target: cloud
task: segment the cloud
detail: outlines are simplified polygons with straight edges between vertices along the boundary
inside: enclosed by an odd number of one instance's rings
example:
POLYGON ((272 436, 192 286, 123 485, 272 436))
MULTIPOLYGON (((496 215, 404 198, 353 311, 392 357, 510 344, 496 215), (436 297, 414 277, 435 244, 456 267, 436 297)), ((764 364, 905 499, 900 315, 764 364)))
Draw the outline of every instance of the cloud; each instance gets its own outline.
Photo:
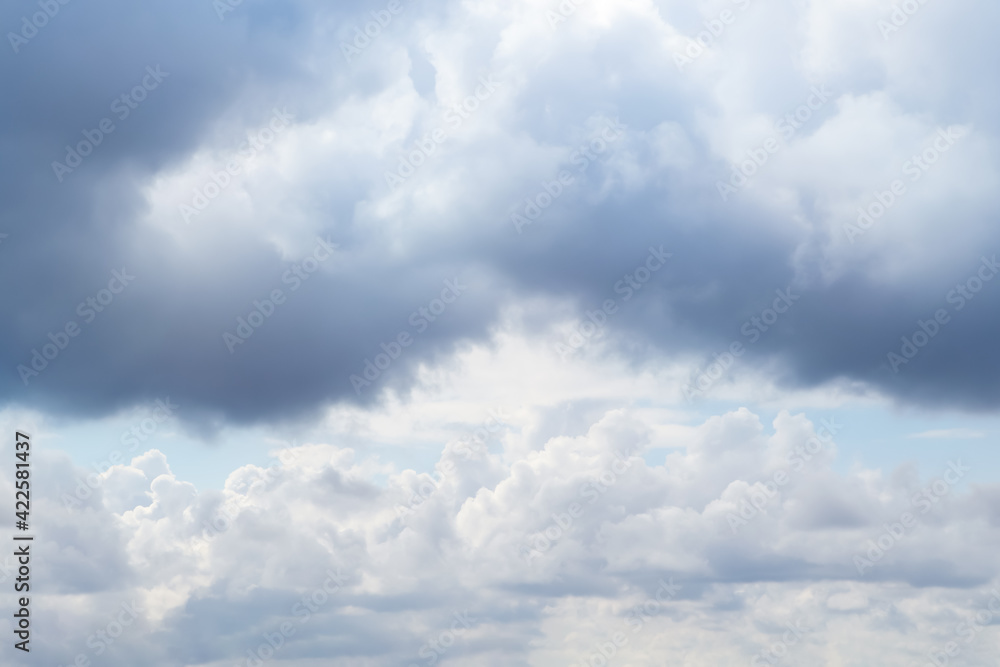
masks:
MULTIPOLYGON (((650 656, 743 662, 785 640, 801 661, 821 663, 835 658, 895 665, 954 639, 953 626, 987 602, 999 574, 993 556, 999 487, 979 483, 960 493, 949 486, 956 476, 976 482, 969 461, 957 462, 925 480, 912 469, 835 471, 844 424, 782 412, 768 426, 746 408, 687 425, 647 406, 598 407, 566 434, 545 434, 562 397, 552 393, 553 405, 529 404, 504 408, 505 427, 491 436, 490 446, 470 459, 449 439, 429 473, 383 466, 363 441, 385 437, 373 431, 353 447, 318 441, 276 449, 272 467, 248 465, 232 472, 223 490, 199 492, 171 472, 164 454, 153 450, 102 473, 103 481, 84 503, 65 502, 85 473, 54 451, 35 464, 52 478, 39 488, 38 531, 60 569, 38 572, 50 587, 36 596, 37 624, 56 633, 38 646, 47 661, 64 664, 80 653, 97 657, 87 639, 113 622, 122 605, 136 604, 142 613, 100 657, 108 665, 130 665, 142 654, 147 664, 222 665, 269 653, 295 666, 321 659, 338 664, 426 664, 427 657, 489 665, 580 662, 612 641, 621 660, 640 661, 650 656), (905 512, 915 517, 913 527, 895 528, 905 512)), ((427 393, 419 406, 397 403, 366 415, 384 433, 418 414, 440 426, 457 419, 471 433, 483 416, 475 410, 434 411, 439 399, 427 393)), ((986 664, 986 643, 962 648, 971 664, 986 664)), ((614 394, 615 374, 602 387, 614 394)))
MULTIPOLYGON (((352 63, 340 49, 371 18, 366 7, 289 1, 266 7, 244 3, 220 20, 209 5, 184 3, 151 21, 111 1, 65 10, 3 66, 12 96, 25 101, 0 123, 11 150, 0 219, 4 234, 2 276, 45 275, 5 295, 12 318, 0 330, 3 401, 69 414, 102 415, 160 395, 176 396, 196 428, 315 415, 333 401, 373 401, 379 390, 359 396, 349 380, 401 332, 415 333, 409 317, 432 302, 445 279, 467 280, 469 295, 428 326, 379 382, 402 391, 411 386, 422 365, 448 356, 469 341, 487 341, 506 309, 540 299, 562 306, 598 307, 651 245, 667 244, 675 259, 614 323, 618 351, 635 357, 710 356, 741 336, 741 323, 765 309, 774 291, 794 286, 803 296, 793 315, 776 323, 745 359, 748 368, 773 370, 785 387, 809 388, 847 380, 908 402, 986 411, 996 405, 998 384, 980 370, 996 353, 989 340, 998 292, 986 284, 940 335, 896 375, 886 356, 949 299, 999 240, 987 221, 995 204, 993 91, 979 79, 926 72, 972 72, 991 57, 993 40, 965 36, 959 9, 927 6, 887 43, 875 27, 882 14, 863 2, 832 10, 813 3, 791 10, 749 5, 697 61, 679 71, 673 57, 715 14, 698 17, 677 3, 586 3, 554 31, 537 4, 405 6, 352 63), (843 227, 905 171, 903 166, 950 126, 968 131, 864 236, 849 243, 843 227), (280 108, 295 119, 243 164, 205 209, 186 224, 179 207, 191 203, 280 108), (520 236, 509 216, 565 169, 574 183, 520 236), (60 183, 50 166, 108 115, 117 127, 60 183), (277 288, 288 300, 232 354, 223 339, 277 288), (728 202, 716 190, 772 134, 781 147, 728 202), (92 322, 81 321, 77 305, 100 295, 111 271, 126 267, 136 280, 92 322), (340 252, 293 292, 285 277, 308 256, 318 236, 337 244, 340 252), (121 120, 110 105, 142 83, 148 65, 170 74, 121 120), (627 133, 593 160, 583 151, 616 118, 627 133), (54 359, 34 358, 72 321, 83 329, 54 359), (385 181, 405 159, 422 162, 395 191, 385 181), (422 158, 417 147, 442 127, 448 137, 422 158), (787 137, 782 130, 802 107, 811 116, 787 137), (819 86, 830 93, 817 110, 804 107, 819 86), (104 43, 108 26, 128 39, 104 43), (801 68, 783 54, 801 48, 801 68), (45 369, 22 381, 32 362, 45 369), (482 77, 499 83, 485 96, 482 77)), ((5 22, 16 26, 22 16, 10 7, 5 22)), ((996 9, 982 6, 979 25, 996 9)))
MULTIPOLYGON (((988 621, 975 621, 998 585, 1000 486, 978 478, 982 464, 954 459, 924 479, 910 463, 886 470, 844 466, 837 443, 854 436, 836 417, 812 421, 801 409, 896 403, 927 409, 995 410, 1000 399, 997 362, 997 89, 983 63, 996 62, 997 5, 929 3, 887 32, 892 10, 872 2, 774 4, 720 0, 697 7, 678 0, 470 3, 175 2, 168 8, 97 0, 62 5, 42 24, 13 4, 0 9, 11 50, 0 62, 8 103, 0 111, 0 282, 0 407, 42 442, 78 427, 169 395, 186 434, 207 440, 228 429, 283 439, 273 466, 235 465, 222 489, 202 490, 175 472, 176 453, 152 449, 96 473, 75 468, 69 453, 45 445, 33 461, 38 558, 34 561, 37 661, 230 667, 234 664, 338 665, 647 663, 651 656, 680 663, 912 664, 957 641, 966 664, 991 664, 988 621)), ((913 439, 975 439, 987 432, 956 428, 910 433, 913 439)))

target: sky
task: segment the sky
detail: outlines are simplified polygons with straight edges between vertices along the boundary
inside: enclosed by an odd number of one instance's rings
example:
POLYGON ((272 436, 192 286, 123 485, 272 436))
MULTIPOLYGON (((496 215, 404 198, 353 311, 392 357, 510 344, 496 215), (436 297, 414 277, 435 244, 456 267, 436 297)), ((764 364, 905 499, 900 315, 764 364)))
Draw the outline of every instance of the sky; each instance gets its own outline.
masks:
POLYGON ((48 666, 291 667, 787 665, 992 666, 1000 648, 1000 451, 1000 354, 999 99, 994 2, 916 0, 699 0, 365 0, 213 0, 162 2, 19 0, 1 7, 0 214, 0 495, 14 504, 20 433, 30 436, 31 643, 18 648, 15 556, 1 557, 3 664, 48 666))

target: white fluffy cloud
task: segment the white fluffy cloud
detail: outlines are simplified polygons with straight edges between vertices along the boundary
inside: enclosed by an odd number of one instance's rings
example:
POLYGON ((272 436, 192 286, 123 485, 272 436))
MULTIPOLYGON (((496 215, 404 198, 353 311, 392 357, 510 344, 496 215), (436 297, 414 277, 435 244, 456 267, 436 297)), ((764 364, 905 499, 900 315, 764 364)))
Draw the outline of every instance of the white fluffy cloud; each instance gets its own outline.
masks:
MULTIPOLYGON (((718 664, 925 665, 947 652, 953 664, 994 664, 999 608, 1000 485, 976 479, 974 462, 955 460, 923 478, 908 464, 880 469, 844 464, 837 444, 866 426, 811 419, 808 408, 887 404, 873 386, 924 402, 993 408, 994 286, 900 375, 877 374, 878 363, 996 244, 996 91, 983 64, 995 62, 995 5, 926 2, 894 32, 879 27, 894 12, 888 2, 616 0, 410 3, 352 63, 341 49, 371 9, 302 1, 266 10, 248 1, 220 26, 177 13, 178 35, 201 36, 196 49, 178 39, 163 107, 150 102, 58 191, 12 169, 5 219, 20 221, 1 272, 47 276, 4 296, 18 302, 1 346, 12 370, 72 315, 84 277, 127 261, 140 278, 129 293, 26 388, 16 377, 3 385, 8 400, 79 415, 108 415, 156 392, 182 397, 184 428, 284 425, 300 443, 276 451, 274 467, 237 466, 220 490, 202 490, 172 471, 166 446, 89 477, 52 445, 49 417, 5 413, 0 424, 27 428, 37 437, 35 655, 42 663, 222 667, 432 665, 713 665, 718 664), (554 351, 650 247, 663 243, 674 258, 599 335, 563 360, 554 351), (361 398, 348 379, 456 274, 471 287, 361 398), (312 249, 319 234, 339 250, 237 353, 228 354, 219 338, 312 249), (731 339, 746 342, 739 325, 791 284, 803 300, 693 405, 681 395, 731 339), (518 234, 510 217, 580 159, 579 149, 617 120, 628 130, 585 163, 538 220, 518 234), (294 119, 228 177, 221 171, 287 100, 294 119), (862 236, 844 232, 896 179, 912 179, 862 236), (963 135, 925 170, 907 172, 907 162, 950 131, 963 135), (767 161, 723 201, 717 188, 769 145, 767 161), (694 410, 713 398, 749 406, 704 416, 694 410), (186 224, 179 208, 200 196, 213 200, 186 224)), ((25 51, 14 97, 40 106, 16 113, 85 109, 40 132, 9 121, 23 156, 57 155, 99 107, 65 91, 118 90, 120 72, 97 85, 59 84, 62 66, 43 92, 25 51)), ((915 440, 973 439, 976 429, 913 426, 915 440)))
MULTIPOLYGON (((65 500, 85 474, 52 452, 36 465, 50 471, 36 508, 45 566, 36 574, 45 585, 36 597, 40 652, 55 664, 68 664, 78 652, 109 665, 134 665, 137 654, 156 665, 242 666, 270 637, 279 647, 272 664, 404 665, 455 664, 511 665, 590 664, 591 656, 615 650, 615 665, 742 664, 769 650, 796 664, 920 664, 921 655, 957 641, 967 665, 986 665, 996 638, 993 628, 958 627, 988 605, 999 575, 994 554, 1000 538, 1000 487, 971 485, 967 460, 924 480, 911 469, 836 471, 839 438, 850 437, 850 425, 782 412, 768 425, 746 408, 696 421, 666 401, 649 403, 650 386, 628 389, 628 369, 613 362, 562 362, 513 337, 492 352, 473 350, 431 376, 409 402, 389 401, 378 409, 332 408, 322 428, 330 438, 277 449, 273 467, 245 466, 231 473, 222 491, 198 491, 172 474, 165 456, 155 449, 104 472, 90 499, 67 506, 65 500), (421 473, 382 463, 375 443, 404 439, 415 420, 440 437, 434 471, 421 473), (546 358, 553 363, 544 394, 497 406, 491 393, 516 391, 518 380, 484 384, 458 402, 464 383, 525 367, 542 368, 546 358), (135 603, 142 614, 98 657, 99 631, 113 631, 122 606, 135 603), (483 448, 469 442, 473 432, 487 422, 483 448), (567 420, 566 405, 591 405, 567 420), (505 423, 483 421, 491 409, 505 423), (336 443, 354 431, 351 447, 336 443)), ((669 374, 649 377, 651 385, 677 381, 669 374)))

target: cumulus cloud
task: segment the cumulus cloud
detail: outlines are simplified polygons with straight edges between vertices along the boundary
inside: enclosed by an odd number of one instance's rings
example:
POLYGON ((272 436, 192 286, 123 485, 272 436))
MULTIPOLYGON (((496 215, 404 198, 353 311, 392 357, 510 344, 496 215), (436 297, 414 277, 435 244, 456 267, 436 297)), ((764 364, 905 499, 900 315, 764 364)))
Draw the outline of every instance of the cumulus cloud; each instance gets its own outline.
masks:
MULTIPOLYGON (((37 597, 39 625, 48 636, 38 649, 51 662, 65 665, 80 652, 95 658, 100 634, 125 604, 135 604, 142 612, 101 655, 104 664, 131 664, 141 653, 148 664, 222 665, 248 659, 272 638, 276 664, 308 664, 321 659, 343 665, 424 664, 434 654, 446 664, 577 664, 611 644, 622 664, 645 664, 651 655, 673 660, 743 662, 785 643, 789 659, 821 665, 839 660, 904 664, 957 638, 953 628, 987 605, 996 582, 997 502, 993 483, 958 492, 953 484, 974 479, 968 462, 957 461, 926 479, 910 468, 834 470, 845 424, 782 412, 768 425, 744 408, 693 424, 670 423, 645 410, 621 407, 602 411, 577 434, 536 438, 545 410, 513 409, 497 445, 468 458, 448 442, 431 471, 391 470, 351 448, 319 442, 279 448, 271 467, 246 466, 231 473, 223 490, 199 492, 172 473, 163 453, 153 450, 108 470, 86 504, 71 500, 81 472, 53 453, 46 463, 52 477, 37 503, 44 548, 54 569, 38 576, 50 583, 37 597)), ((987 664, 988 641, 961 643, 968 664, 987 664)))
MULTIPOLYGON (((10 103, 0 110, 0 277, 1 423, 27 429, 45 445, 37 454, 37 654, 45 664, 190 665, 423 665, 652 664, 650 656, 683 664, 921 664, 943 654, 989 665, 1000 487, 977 478, 977 463, 954 456, 930 472, 904 460, 880 467, 847 461, 838 444, 866 428, 828 415, 843 405, 991 412, 1000 396, 997 360, 997 90, 984 64, 996 61, 995 5, 926 3, 622 0, 330 4, 310 0, 175 2, 167 9, 96 0, 35 20, 35 7, 0 7, 10 49, 0 64, 10 103), (94 473, 73 466, 73 427, 120 417, 166 395, 180 403, 180 432, 206 441, 237 429, 279 441, 271 468, 241 458, 220 489, 196 487, 166 444, 135 449, 94 473)), ((989 429, 948 423, 905 427, 918 441, 983 439, 989 429)))
MULTIPOLYGON (((572 14, 526 2, 495 6, 404 4, 350 62, 343 51, 373 19, 367 7, 290 1, 274 5, 243 4, 219 18, 210 6, 187 3, 149 21, 115 1, 64 10, 2 66, 17 106, 1 125, 12 150, 1 217, 7 282, 28 271, 47 278, 23 283, 3 297, 16 317, 3 326, 4 399, 45 409, 100 416, 158 395, 173 395, 190 407, 184 419, 207 424, 309 415, 333 400, 368 401, 378 392, 357 392, 349 379, 401 332, 415 333, 409 317, 432 302, 449 278, 467 281, 468 294, 418 335, 382 381, 406 388, 421 365, 470 340, 486 340, 506 307, 540 297, 561 304, 600 304, 653 243, 674 252, 671 269, 643 288, 643 300, 613 324, 625 339, 643 341, 642 355, 711 355, 739 334, 742 322, 765 308, 774 290, 796 287, 803 301, 757 345, 751 366, 775 365, 785 386, 806 388, 848 379, 909 400, 987 409, 995 404, 997 385, 977 370, 996 353, 988 338, 997 291, 989 284, 914 361, 895 374, 886 358, 920 321, 932 316, 997 243, 988 215, 995 203, 993 89, 967 74, 990 58, 992 39, 967 36, 964 10, 929 4, 887 39, 877 27, 886 12, 871 3, 781 5, 717 2, 696 12, 677 2, 583 3, 572 14), (60 183, 51 168, 107 115, 117 127, 60 183), (564 170, 573 178, 536 221, 518 234, 510 220, 564 170), (91 322, 77 311, 124 265, 135 281, 91 322), (148 65, 169 73, 123 120, 110 107, 142 82, 148 65), (300 271, 319 237, 338 245, 339 252, 302 282, 287 272, 300 271), (928 152, 941 129, 958 128, 965 136, 923 168, 909 162, 928 152), (895 201, 860 237, 844 232, 880 196, 895 201), (83 329, 54 359, 37 356, 72 321, 83 329), (265 316, 266 323, 232 350, 223 334, 237 335, 240 320, 265 316), (600 150, 599 134, 609 119, 627 127, 624 137, 600 150), (723 202, 718 190, 741 170, 755 173, 723 202), (271 317, 260 305, 277 288, 288 298, 271 317), (736 17, 718 36, 703 37, 723 10, 736 17), (712 42, 689 65, 676 62, 698 39, 712 42), (281 132, 262 134, 277 113, 291 118, 281 132), (771 138, 775 152, 758 168, 752 160, 771 138), (185 222, 181 207, 207 203, 185 222), (891 195, 895 179, 907 187, 903 195, 891 195), (128 37, 106 42, 103 29, 128 37)), ((12 6, 3 14, 12 26, 22 18, 12 6)), ((976 7, 982 26, 995 7, 976 7)))

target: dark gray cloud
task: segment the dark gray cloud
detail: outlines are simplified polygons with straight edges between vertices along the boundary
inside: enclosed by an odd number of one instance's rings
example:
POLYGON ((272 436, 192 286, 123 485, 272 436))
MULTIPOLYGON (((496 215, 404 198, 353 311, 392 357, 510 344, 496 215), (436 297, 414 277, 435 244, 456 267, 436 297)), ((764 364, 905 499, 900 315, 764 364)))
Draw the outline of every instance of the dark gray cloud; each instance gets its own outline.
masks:
MULTIPOLYGON (((674 258, 615 319, 612 332, 639 365, 655 354, 711 354, 744 337, 740 326, 769 305, 775 291, 792 286, 801 299, 743 357, 748 367, 776 363, 786 387, 814 386, 838 378, 864 381, 904 401, 988 410, 1000 399, 999 382, 983 370, 1000 361, 992 340, 1000 291, 989 283, 961 313, 945 300, 949 289, 973 275, 982 252, 991 257, 1000 240, 988 222, 996 201, 983 184, 991 177, 997 98, 991 79, 966 77, 969 64, 996 56, 988 39, 951 52, 951 13, 935 37, 940 68, 915 81, 921 57, 904 34, 895 56, 867 47, 825 73, 838 99, 862 100, 883 92, 893 101, 887 114, 932 128, 963 123, 976 135, 906 196, 937 201, 937 226, 878 228, 846 247, 839 231, 858 192, 831 183, 881 156, 829 148, 891 127, 849 114, 849 102, 830 101, 751 185, 728 202, 720 201, 715 182, 729 176, 728 146, 754 147, 776 119, 802 102, 815 82, 768 51, 755 59, 735 35, 735 55, 748 55, 739 72, 709 69, 678 72, 662 32, 636 19, 623 19, 592 40, 567 21, 543 41, 525 37, 520 52, 501 40, 504 18, 470 24, 475 45, 455 46, 427 40, 427 33, 450 34, 461 15, 457 7, 407 5, 353 63, 346 62, 339 45, 382 8, 370 4, 242 3, 221 20, 208 2, 142 7, 104 2, 66 5, 28 43, 0 58, 7 100, 0 118, 4 168, 0 186, 0 279, 9 287, 0 298, 7 316, 0 330, 0 401, 67 413, 97 415, 165 394, 185 405, 185 419, 240 422, 301 416, 333 400, 373 400, 384 385, 405 391, 419 363, 444 358, 465 340, 486 340, 503 307, 531 296, 572 301, 582 310, 614 297, 615 282, 641 263, 649 246, 665 246, 674 258), (318 128, 282 157, 301 167, 269 171, 273 184, 250 191, 253 212, 248 219, 212 208, 188 227, 148 224, 160 209, 150 194, 158 178, 180 171, 200 152, 227 151, 280 107, 294 109, 297 129, 325 127, 344 135, 323 155, 318 128), (385 186, 384 171, 441 121, 441 104, 492 71, 503 82, 500 91, 394 195, 385 186), (575 180, 537 222, 516 233, 508 216, 562 169, 573 171, 575 180), (887 355, 939 308, 948 308, 953 320, 897 374, 887 368, 887 355), (289 300, 231 355, 221 337, 275 288, 285 288, 289 300), (339 245, 339 253, 293 294, 281 278, 320 235, 339 245), (349 380, 403 331, 415 341, 360 397, 349 380), (60 183, 50 166, 108 116, 116 129, 60 183), (17 371, 72 319, 82 331, 26 388, 17 371), (418 334, 410 318, 456 276, 470 287, 442 316, 418 334), (628 128, 625 136, 580 172, 571 155, 616 117, 628 128), (90 323, 76 309, 124 267, 137 277, 90 323), (121 120, 109 105, 142 81, 149 66, 170 74, 121 120), (909 267, 890 280, 880 272, 896 243, 921 262, 946 246, 933 265, 909 267), (967 175, 969 196, 948 191, 949 172, 967 175), (274 239, 294 220, 295 254, 274 239), (760 132, 744 130, 739 114, 761 116, 760 132), (790 200, 757 196, 786 187, 790 200), (761 83, 760 91, 738 91, 740 81, 761 83), (448 60, 465 48, 465 61, 448 60)), ((27 6, 2 9, 0 25, 17 26, 27 6)), ((874 170, 862 190, 885 188, 888 181, 874 170)))

